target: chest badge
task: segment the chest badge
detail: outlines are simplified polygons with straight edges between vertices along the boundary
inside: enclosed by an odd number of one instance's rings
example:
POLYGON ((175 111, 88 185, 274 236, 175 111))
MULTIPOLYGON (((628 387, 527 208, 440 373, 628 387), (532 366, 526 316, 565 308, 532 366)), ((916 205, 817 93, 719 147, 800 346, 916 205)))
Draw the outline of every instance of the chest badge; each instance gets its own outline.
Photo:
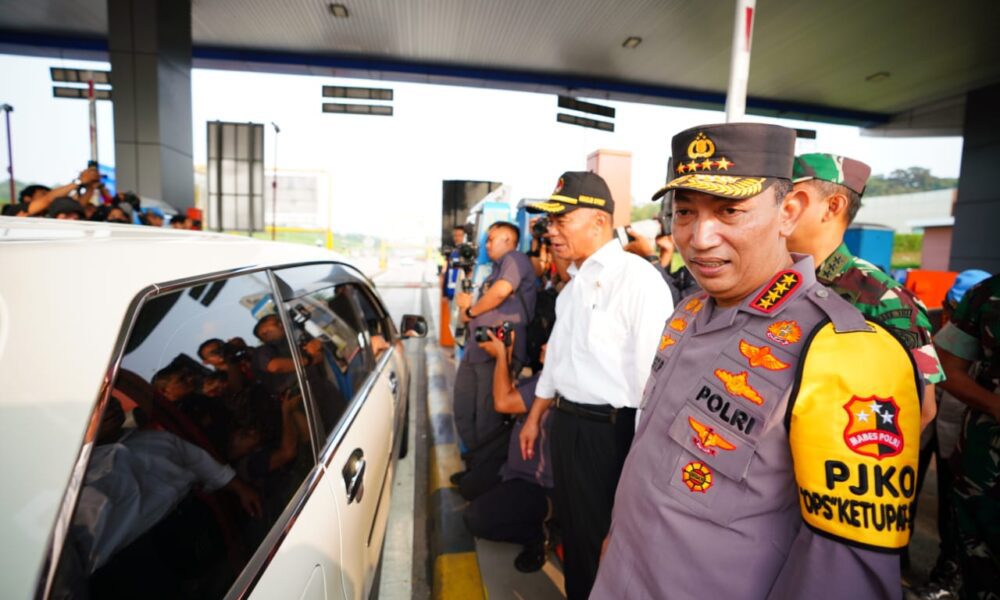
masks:
POLYGON ((688 421, 690 426, 696 435, 691 439, 698 449, 712 456, 717 454, 716 448, 726 451, 734 450, 737 447, 721 436, 711 427, 704 424, 689 416, 688 421))
POLYGON ((785 363, 776 357, 771 352, 771 348, 767 346, 755 346, 749 343, 744 340, 740 340, 739 347, 740 353, 747 358, 751 367, 760 367, 774 371, 783 370, 788 368, 789 364, 785 363))
POLYGON ((895 456, 903 452, 904 442, 898 419, 899 407, 893 397, 883 398, 875 396, 864 398, 854 396, 843 406, 848 414, 848 422, 844 432, 844 439, 848 447, 855 453, 879 459, 895 456))
POLYGON ((702 463, 693 460, 682 468, 682 480, 691 492, 705 493, 713 484, 713 474, 710 468, 702 463))
POLYGON ((693 315, 695 315, 702 309, 704 305, 703 301, 700 298, 696 297, 688 301, 684 306, 684 310, 693 315))
POLYGON ((796 343, 801 339, 802 334, 801 329, 797 322, 793 320, 776 321, 767 327, 766 336, 772 341, 782 345, 788 345, 796 343))
POLYGON ((664 333, 661 338, 659 345, 659 350, 662 351, 671 346, 677 343, 676 341, 668 335, 664 333))
POLYGON ((732 373, 723 369, 717 369, 713 372, 719 380, 723 383, 728 393, 734 396, 743 398, 755 404, 760 405, 764 404, 764 399, 759 393, 748 381, 748 373, 744 371, 738 374, 732 373))
POLYGON ((788 270, 778 273, 764 289, 751 301, 750 306, 763 313, 771 313, 778 309, 793 293, 801 284, 802 278, 800 274, 793 270, 788 270))

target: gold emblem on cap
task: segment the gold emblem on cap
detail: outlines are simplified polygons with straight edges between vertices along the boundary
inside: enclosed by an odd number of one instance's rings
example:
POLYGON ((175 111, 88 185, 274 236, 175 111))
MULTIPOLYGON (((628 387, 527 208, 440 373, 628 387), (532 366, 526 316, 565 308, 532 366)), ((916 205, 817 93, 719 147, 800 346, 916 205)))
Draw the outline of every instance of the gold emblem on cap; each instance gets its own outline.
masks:
POLYGON ((689 145, 687 151, 688 156, 692 159, 707 158, 712 157, 715 152, 715 145, 713 141, 702 133, 698 133, 694 140, 689 145))

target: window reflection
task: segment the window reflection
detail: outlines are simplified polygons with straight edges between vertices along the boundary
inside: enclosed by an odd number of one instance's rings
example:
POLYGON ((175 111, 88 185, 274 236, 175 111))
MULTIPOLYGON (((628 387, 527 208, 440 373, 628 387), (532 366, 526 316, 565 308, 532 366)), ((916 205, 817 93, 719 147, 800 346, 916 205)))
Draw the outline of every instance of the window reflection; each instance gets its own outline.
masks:
POLYGON ((144 304, 126 346, 126 352, 91 447, 90 458, 56 576, 53 597, 134 598, 211 598, 223 596, 313 466, 309 430, 292 358, 292 343, 309 345, 309 341, 285 335, 265 274, 260 272, 157 297, 144 304))

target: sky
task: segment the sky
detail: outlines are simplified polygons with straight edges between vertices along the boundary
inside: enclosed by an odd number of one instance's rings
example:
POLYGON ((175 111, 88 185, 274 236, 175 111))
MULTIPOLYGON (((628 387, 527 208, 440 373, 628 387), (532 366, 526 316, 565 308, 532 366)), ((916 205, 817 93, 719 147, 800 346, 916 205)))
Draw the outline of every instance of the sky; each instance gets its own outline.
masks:
MULTIPOLYGON (((600 148, 632 152, 632 204, 643 204, 664 181, 672 134, 693 126, 725 121, 722 112, 596 100, 617 109, 614 133, 556 123, 556 99, 553 95, 410 83, 195 69, 192 73, 194 165, 206 163, 206 122, 215 120, 265 123, 266 170, 273 168, 275 138, 270 122, 279 124, 277 159, 278 169, 328 172, 331 229, 417 242, 439 235, 442 179, 496 180, 510 186, 512 199, 546 197, 563 171, 585 169, 587 155, 600 148), (393 88, 393 117, 322 114, 322 85, 393 88)), ((15 175, 18 181, 54 184, 70 181, 85 165, 89 155, 87 102, 52 97, 49 67, 109 69, 108 63, 0 55, 0 103, 11 103, 15 175)), ((800 140, 798 152, 824 151, 847 155, 871 164, 874 174, 921 165, 941 177, 959 177, 962 138, 882 138, 865 136, 855 127, 747 116, 747 120, 816 130, 817 140, 800 140)), ((98 103, 99 155, 102 163, 113 164, 113 118, 111 102, 98 103)))

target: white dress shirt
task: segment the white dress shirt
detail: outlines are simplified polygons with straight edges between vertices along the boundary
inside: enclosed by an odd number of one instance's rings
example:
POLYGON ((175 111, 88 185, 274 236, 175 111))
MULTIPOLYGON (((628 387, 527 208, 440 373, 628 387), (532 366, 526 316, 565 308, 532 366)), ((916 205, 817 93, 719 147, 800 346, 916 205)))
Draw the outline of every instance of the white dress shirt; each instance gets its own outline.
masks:
POLYGON ((672 296, 660 273, 644 259, 624 251, 620 243, 614 238, 579 265, 570 267, 571 280, 557 298, 555 326, 548 342, 545 367, 536 388, 537 397, 552 399, 558 393, 574 403, 638 408, 642 390, 650 373, 651 366, 666 320, 673 312, 672 296))

